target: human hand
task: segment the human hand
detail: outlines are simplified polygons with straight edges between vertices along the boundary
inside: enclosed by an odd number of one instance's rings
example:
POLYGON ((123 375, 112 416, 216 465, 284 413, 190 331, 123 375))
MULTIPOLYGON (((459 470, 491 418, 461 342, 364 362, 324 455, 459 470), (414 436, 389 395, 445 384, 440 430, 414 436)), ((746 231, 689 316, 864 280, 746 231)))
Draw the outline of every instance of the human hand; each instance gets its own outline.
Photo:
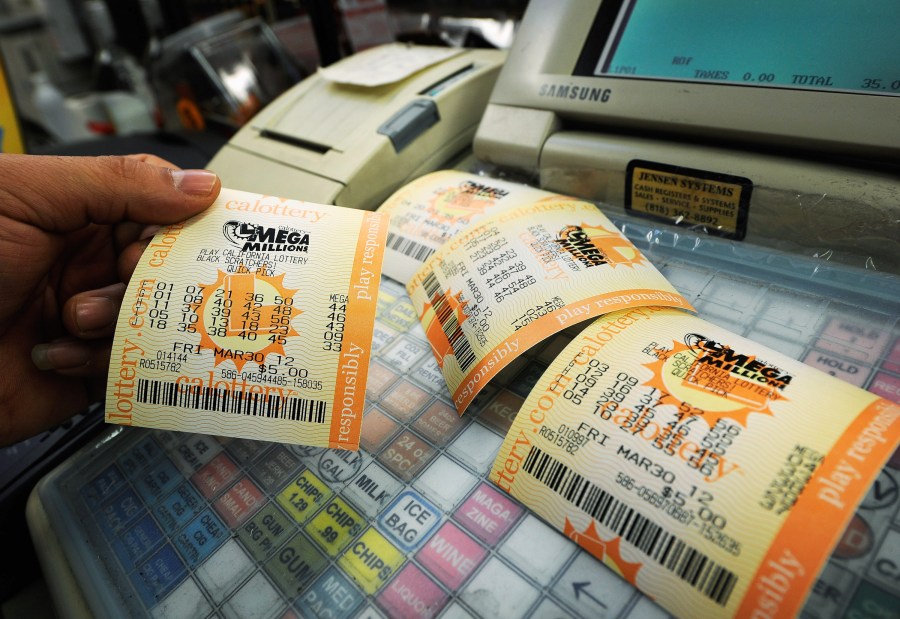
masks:
POLYGON ((216 199, 222 184, 212 172, 196 170, 180 171, 173 165, 149 154, 126 157, 47 157, 0 154, 0 395, 0 445, 10 444, 47 429, 103 397, 111 343, 118 311, 128 281, 156 226, 185 220, 207 208, 216 199))

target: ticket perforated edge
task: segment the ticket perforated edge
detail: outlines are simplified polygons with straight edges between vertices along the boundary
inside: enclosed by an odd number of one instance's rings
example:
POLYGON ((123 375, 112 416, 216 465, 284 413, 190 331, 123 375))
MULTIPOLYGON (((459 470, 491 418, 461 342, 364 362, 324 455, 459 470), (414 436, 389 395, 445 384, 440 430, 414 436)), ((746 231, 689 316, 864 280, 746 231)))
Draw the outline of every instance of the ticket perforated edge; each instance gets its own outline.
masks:
POLYGON ((900 442, 900 406, 686 313, 660 308, 645 308, 651 320, 631 321, 627 311, 602 316, 580 333, 547 368, 517 414, 492 467, 491 480, 678 617, 785 617, 797 615, 817 576, 865 493, 900 442))
POLYGON ((113 423, 357 450, 388 220, 387 215, 223 189, 214 205, 195 218, 160 229, 143 254, 126 291, 113 345, 107 390, 106 421, 113 423))

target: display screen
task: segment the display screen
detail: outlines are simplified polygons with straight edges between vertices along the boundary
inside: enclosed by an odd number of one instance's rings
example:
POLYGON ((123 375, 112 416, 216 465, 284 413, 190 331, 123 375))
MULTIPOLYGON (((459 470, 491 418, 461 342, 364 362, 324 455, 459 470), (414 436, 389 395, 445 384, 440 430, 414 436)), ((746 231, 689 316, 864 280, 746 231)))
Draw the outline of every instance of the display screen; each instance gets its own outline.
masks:
POLYGON ((858 92, 900 96, 900 3, 896 0, 700 0, 677 2, 670 0, 604 0, 576 69, 575 75, 736 84, 782 88, 858 92))

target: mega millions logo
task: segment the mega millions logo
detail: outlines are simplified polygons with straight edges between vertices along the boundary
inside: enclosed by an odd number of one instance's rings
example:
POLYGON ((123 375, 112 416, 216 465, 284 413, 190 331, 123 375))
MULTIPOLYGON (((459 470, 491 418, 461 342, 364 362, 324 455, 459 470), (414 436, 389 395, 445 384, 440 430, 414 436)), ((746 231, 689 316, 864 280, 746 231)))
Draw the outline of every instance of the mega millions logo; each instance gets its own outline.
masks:
POLYGON ((468 221, 473 217, 484 213, 495 204, 497 200, 507 195, 510 191, 473 181, 467 180, 437 192, 435 196, 427 205, 427 210, 434 219, 445 222, 451 222, 468 221))
POLYGON ((579 225, 569 225, 561 230, 555 243, 586 268, 604 265, 625 265, 632 266, 644 263, 646 259, 635 247, 618 233, 597 225, 592 225, 583 222, 579 225))
POLYGON ((564 529, 564 535, 579 545, 599 560, 603 562, 630 583, 636 585, 638 572, 642 565, 638 563, 630 562, 623 558, 621 552, 621 538, 617 537, 610 540, 603 540, 597 531, 595 521, 591 521, 584 531, 578 531, 565 516, 564 529))
POLYGON ((674 342, 671 350, 656 350, 657 360, 644 365, 653 371, 654 376, 646 385, 657 388, 703 411, 702 418, 711 428, 719 418, 729 418, 746 427, 749 413, 772 414, 771 403, 787 399, 785 395, 793 379, 792 375, 754 355, 745 353, 700 334, 687 334, 682 342, 674 342))
POLYGON ((236 221, 228 221, 223 226, 223 235, 231 244, 245 251, 308 252, 309 244, 309 234, 305 232, 283 228, 276 228, 236 221))
POLYGON ((195 312, 198 318, 196 328, 201 334, 200 347, 213 350, 215 366, 231 359, 239 372, 247 362, 263 364, 268 353, 286 354, 284 346, 288 338, 300 335, 292 325, 291 320, 303 312, 295 306, 295 296, 298 290, 286 288, 283 283, 285 274, 270 276, 263 275, 264 268, 252 273, 241 264, 235 273, 226 273, 220 270, 216 281, 211 284, 204 284, 200 302, 195 305, 195 312))

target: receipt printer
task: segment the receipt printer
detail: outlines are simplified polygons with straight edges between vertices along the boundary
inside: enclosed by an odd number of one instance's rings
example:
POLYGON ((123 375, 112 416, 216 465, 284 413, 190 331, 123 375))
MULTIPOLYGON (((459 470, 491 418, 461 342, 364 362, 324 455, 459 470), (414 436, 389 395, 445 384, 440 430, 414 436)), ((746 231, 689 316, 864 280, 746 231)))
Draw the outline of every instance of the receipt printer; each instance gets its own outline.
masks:
POLYGON ((470 145, 506 53, 498 50, 464 50, 390 83, 372 86, 336 81, 328 77, 330 70, 351 59, 345 59, 299 83, 261 111, 222 148, 209 165, 229 188, 364 209, 374 209, 401 184, 445 165, 454 156, 470 145))

